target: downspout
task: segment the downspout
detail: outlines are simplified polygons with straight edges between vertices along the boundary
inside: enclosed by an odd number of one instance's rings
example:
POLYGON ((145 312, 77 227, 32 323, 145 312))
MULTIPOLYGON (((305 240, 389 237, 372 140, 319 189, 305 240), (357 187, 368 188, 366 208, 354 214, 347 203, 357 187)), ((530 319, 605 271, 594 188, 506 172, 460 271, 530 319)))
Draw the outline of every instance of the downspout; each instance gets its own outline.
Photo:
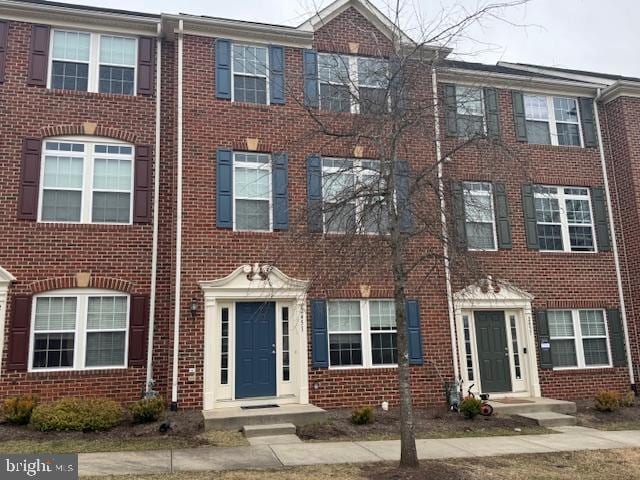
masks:
POLYGON ((451 343, 454 371, 454 381, 460 378, 458 354, 457 353, 457 341, 451 277, 450 258, 449 260, 448 230, 446 214, 446 207, 443 178, 443 167, 441 145, 441 139, 438 96, 437 73, 435 63, 432 66, 432 79, 433 99, 435 142, 436 153, 438 184, 438 194, 441 213, 441 219, 443 242, 443 249, 448 311, 450 326, 451 343))
POLYGON ((178 65, 177 132, 177 202, 176 225, 176 247, 174 313, 172 380, 171 411, 177 411, 178 403, 178 371, 180 321, 181 299, 182 221, 182 204, 183 146, 183 29, 183 20, 180 20, 178 31, 178 65))
POLYGON ((154 326, 156 303, 157 273, 158 246, 159 226, 159 204, 160 170, 161 106, 161 48, 162 42, 161 38, 162 26, 159 22, 156 45, 156 115, 154 174, 153 232, 152 247, 152 261, 150 302, 149 307, 149 314, 146 380, 146 393, 151 394, 154 386, 153 373, 153 354, 154 326))
POLYGON ((623 323, 628 368, 631 387, 634 391, 636 390, 634 370, 629 338, 627 318, 622 279, 618 250, 612 203, 609 185, 607 169, 598 109, 598 102, 602 94, 602 90, 598 88, 596 97, 593 102, 593 106, 595 118, 601 164, 603 175, 605 191, 607 203, 607 212, 608 214, 612 240, 612 244, 618 289, 620 306, 623 323))

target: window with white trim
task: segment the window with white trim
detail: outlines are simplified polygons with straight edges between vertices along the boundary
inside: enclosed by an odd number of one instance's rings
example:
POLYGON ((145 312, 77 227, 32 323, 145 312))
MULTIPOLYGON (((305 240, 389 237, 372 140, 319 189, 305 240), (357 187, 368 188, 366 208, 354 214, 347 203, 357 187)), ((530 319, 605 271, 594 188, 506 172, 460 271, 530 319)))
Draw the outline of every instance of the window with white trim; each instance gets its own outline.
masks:
POLYGON ((233 100, 239 102, 265 104, 269 104, 268 85, 268 74, 269 69, 268 48, 260 46, 238 44, 234 43, 232 46, 232 68, 233 90, 233 100))
POLYGON ((389 70, 388 61, 381 59, 348 55, 321 53, 318 57, 318 69, 320 104, 320 108, 325 111, 368 114, 388 111, 389 100, 387 96, 387 90, 389 70))
POLYGON ((40 196, 39 220, 43 222, 94 223, 131 223, 133 203, 133 173, 134 149, 132 145, 97 139, 91 142, 69 138, 51 138, 43 141, 43 151, 40 196))
POLYGON ((51 47, 49 88, 71 90, 130 95, 135 95, 138 40, 133 37, 57 29, 53 29, 51 35, 51 47))
POLYGON ((463 182, 463 188, 465 219, 465 228, 467 239, 467 245, 470 250, 496 250, 497 242, 497 238, 492 187, 491 183, 487 182, 463 182))
POLYGON ((113 292, 96 290, 79 293, 71 291, 58 291, 35 296, 33 302, 30 359, 30 370, 73 370, 126 367, 127 357, 128 327, 129 319, 129 295, 113 292))
POLYGON ((234 152, 234 187, 233 191, 234 199, 234 229, 241 231, 272 231, 272 190, 271 159, 269 154, 262 154, 234 152))
POLYGON ((539 246, 540 250, 553 251, 566 251, 591 252, 595 251, 594 228, 590 193, 589 188, 544 186, 534 186, 534 200, 535 204, 539 246))
POLYGON ((384 196, 386 188, 382 174, 380 161, 374 160, 346 159, 322 157, 322 180, 324 227, 327 233, 353 233, 376 234, 387 233, 389 228, 389 220, 386 201, 384 196))
POLYGON ((330 367, 371 367, 397 364, 398 357, 397 350, 397 332, 395 318, 395 306, 393 301, 387 300, 339 300, 327 302, 327 316, 330 367))
POLYGON ((604 310, 548 310, 547 315, 551 345, 552 360, 554 368, 576 368, 607 367, 611 366, 606 316, 604 310))
POLYGON ((484 105, 483 88, 471 87, 459 85, 455 85, 456 95, 455 99, 457 112, 456 119, 456 128, 458 136, 465 138, 471 138, 481 136, 485 136, 486 132, 484 105))
POLYGON ((557 97, 529 94, 524 94, 524 102, 528 143, 541 144, 575 146, 583 146, 579 112, 577 99, 569 97, 557 97))

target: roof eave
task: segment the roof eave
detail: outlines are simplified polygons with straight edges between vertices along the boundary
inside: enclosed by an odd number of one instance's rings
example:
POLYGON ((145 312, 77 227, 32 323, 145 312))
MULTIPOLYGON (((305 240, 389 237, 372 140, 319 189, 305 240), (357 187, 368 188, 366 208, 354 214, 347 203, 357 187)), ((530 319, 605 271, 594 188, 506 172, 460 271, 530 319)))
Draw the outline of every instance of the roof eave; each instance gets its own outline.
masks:
POLYGON ((614 83, 605 89, 603 89, 599 99, 604 103, 608 103, 620 97, 625 97, 640 98, 640 83, 626 80, 619 80, 614 83))

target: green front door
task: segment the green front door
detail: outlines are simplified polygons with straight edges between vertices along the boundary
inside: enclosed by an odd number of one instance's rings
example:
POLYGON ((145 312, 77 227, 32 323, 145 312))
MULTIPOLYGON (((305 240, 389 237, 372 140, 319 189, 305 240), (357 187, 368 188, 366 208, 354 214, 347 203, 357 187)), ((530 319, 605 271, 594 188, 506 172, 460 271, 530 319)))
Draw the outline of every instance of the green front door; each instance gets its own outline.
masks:
POLYGON ((504 311, 476 311, 474 315, 478 358, 482 390, 484 392, 508 392, 512 391, 505 318, 504 311))

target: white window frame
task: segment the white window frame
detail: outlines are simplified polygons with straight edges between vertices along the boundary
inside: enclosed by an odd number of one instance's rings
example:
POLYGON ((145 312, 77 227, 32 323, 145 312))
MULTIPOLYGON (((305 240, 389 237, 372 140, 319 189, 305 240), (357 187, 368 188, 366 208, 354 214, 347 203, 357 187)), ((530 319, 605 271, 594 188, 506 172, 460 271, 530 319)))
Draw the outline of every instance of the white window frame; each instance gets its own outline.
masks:
MULTIPOLYGON (((587 187, 566 186, 544 185, 536 185, 537 187, 557 189, 557 193, 540 193, 534 192, 534 198, 557 198, 558 200, 560 215, 560 221, 563 249, 561 250, 539 250, 542 252, 562 252, 588 254, 597 253, 598 249, 593 210, 593 205, 591 197, 591 190, 587 187), (569 223, 566 208, 566 200, 587 200, 589 205, 589 209, 591 220, 590 224, 569 223), (593 244, 593 250, 571 250, 569 226, 591 227, 593 244), (587 191, 587 195, 565 194, 565 188, 584 189, 587 191)), ((547 225, 558 225, 558 223, 552 222, 538 222, 536 217, 536 224, 547 225)), ((538 234, 536 231, 536 239, 538 239, 538 234)))
MULTIPOLYGON (((340 173, 344 174, 346 173, 354 176, 354 184, 356 189, 363 184, 363 180, 368 176, 373 177, 372 169, 363 168, 363 162, 379 162, 378 160, 370 159, 342 158, 340 157, 321 157, 322 165, 321 164, 322 173, 322 197, 323 205, 326 200, 325 195, 324 183, 325 171, 327 175, 334 175, 340 173), (325 166, 324 161, 325 160, 334 160, 352 162, 352 167, 346 172, 339 167, 325 166)), ((365 230, 362 220, 364 209, 363 201, 361 197, 354 197, 356 224, 356 232, 350 232, 327 229, 327 219, 323 207, 323 232, 329 234, 343 234, 352 233, 364 235, 379 235, 379 232, 369 232, 365 230)))
MULTIPOLYGON (((133 91, 131 95, 125 94, 116 94, 118 95, 137 96, 137 83, 139 47, 137 37, 127 34, 103 32, 96 32, 73 28, 52 28, 50 34, 47 82, 47 89, 52 89, 53 61, 54 35, 56 31, 60 32, 81 33, 90 34, 90 49, 87 92, 99 93, 99 77, 100 65, 129 68, 134 68, 133 80, 133 91), (135 56, 134 65, 122 65, 100 62, 100 43, 102 36, 127 38, 135 40, 135 56)), ((112 94, 107 92, 101 92, 107 95, 112 94)), ((75 62, 78 63, 88 63, 86 62, 75 62)), ((73 90, 79 92, 84 92, 82 91, 73 90)))
MULTIPOLYGON (((133 225, 133 220, 135 173, 135 145, 107 138, 97 137, 46 137, 42 142, 38 205, 38 222, 43 223, 84 224, 109 225, 133 225), (72 156, 78 158, 82 155, 83 161, 83 182, 81 200, 81 215, 79 221, 42 220, 44 193, 44 176, 46 157, 48 153, 52 155, 72 156), (93 185, 94 179, 94 160, 103 158, 131 160, 131 183, 129 191, 121 190, 114 190, 94 189, 93 185), (93 222, 92 218, 93 196, 93 192, 130 193, 130 199, 129 222, 93 222), (82 154, 75 152, 47 151, 46 142, 75 143, 84 144, 85 150, 82 154), (131 148, 131 155, 126 155, 95 153, 95 145, 106 145, 113 146, 123 146, 131 148)), ((78 189, 66 188, 59 190, 71 190, 78 191, 78 189)))
MULTIPOLYGON (((584 148, 584 136, 582 130, 582 125, 581 116, 578 99, 570 96, 560 95, 551 96, 532 92, 526 92, 523 97, 538 97, 545 98, 547 103, 547 122, 549 126, 550 137, 551 143, 547 145, 575 148, 584 148), (580 141, 580 145, 560 145, 558 141, 557 123, 570 124, 575 124, 571 122, 556 120, 553 98, 569 99, 576 102, 577 119, 578 133, 580 141)), ((525 100, 524 104, 525 110, 525 122, 529 121, 544 122, 544 120, 537 118, 530 118, 528 114, 525 100)))
POLYGON ((550 336, 550 341, 557 340, 573 340, 575 347, 577 366, 553 367, 553 370, 571 370, 592 369, 613 368, 610 340, 608 328, 608 319, 605 309, 595 309, 555 309, 551 311, 570 311, 573 327, 573 337, 554 337, 550 336), (591 338, 605 338, 609 363, 600 365, 586 365, 585 361, 584 352, 583 340, 591 338), (583 336, 580 321, 580 311, 598 311, 602 312, 605 331, 605 336, 583 336))
MULTIPOLYGON (((480 97, 481 111, 481 115, 474 115, 482 117, 482 122, 483 134, 486 136, 488 133, 487 126, 485 101, 484 88, 480 87, 461 84, 455 84, 456 96, 456 115, 465 115, 469 116, 465 111, 460 112, 461 106, 460 97, 459 93, 459 89, 476 90, 479 92, 480 97)), ((458 125, 456 123, 456 130, 458 129, 458 125)), ((462 138, 466 138, 463 135, 462 138)))
MULTIPOLYGON (((124 369, 128 368, 129 333, 130 313, 130 295, 116 291, 101 289, 68 289, 45 292, 33 296, 32 301, 31 324, 30 333, 28 363, 28 372, 35 372, 80 371, 124 369), (35 333, 51 333, 47 331, 35 331, 36 304, 38 298, 51 298, 77 298, 76 318, 74 336, 74 355, 72 367, 52 368, 34 368, 33 364, 35 333), (119 329, 88 330, 87 326, 88 318, 88 297, 123 297, 127 298, 126 313, 125 341, 124 350, 124 361, 122 365, 89 367, 85 366, 86 360, 86 344, 87 334, 93 332, 123 331, 119 329)), ((52 330, 51 332, 62 332, 52 330)))
POLYGON ((348 299, 332 299, 327 301, 327 346, 329 357, 329 369, 335 370, 393 368, 397 368, 397 364, 373 364, 371 333, 397 333, 397 327, 392 330, 372 330, 370 318, 370 302, 375 301, 380 301, 393 302, 393 299, 375 298, 366 300, 348 299), (343 334, 361 335, 362 360, 362 364, 358 365, 331 365, 330 350, 330 338, 332 334, 338 335, 343 334), (360 330, 356 331, 334 331, 330 330, 329 325, 330 305, 335 302, 358 302, 360 310, 360 330))
POLYGON ((272 157, 270 154, 255 152, 233 151, 233 157, 232 180, 233 190, 233 230, 240 232, 253 232, 264 233, 273 232, 273 186, 272 163, 272 157), (269 230, 238 229, 236 221, 237 210, 236 205, 236 200, 252 200, 269 201, 269 230), (247 197, 241 197, 237 195, 237 189, 235 188, 236 170, 237 166, 244 168, 249 168, 265 172, 268 177, 269 183, 269 192, 268 199, 259 199, 247 197), (239 154, 242 155, 251 155, 266 156, 269 161, 263 164, 237 161, 235 156, 239 154))
MULTIPOLYGON (((463 201, 465 201, 467 195, 472 196, 488 196, 490 200, 490 209, 492 218, 491 225, 492 223, 493 243, 494 247, 485 249, 472 248, 468 247, 468 251, 497 251, 498 249, 497 229, 496 220, 494 198, 493 185, 491 182, 477 181, 465 181, 463 184, 463 201), (489 186, 489 191, 470 190, 467 186, 472 184, 485 184, 489 186)), ((465 233, 467 223, 469 223, 467 217, 467 211, 465 207, 465 233)), ((483 223, 489 223, 488 221, 483 223)))
MULTIPOLYGON (((331 81, 321 80, 318 65, 318 83, 319 105, 321 111, 323 110, 322 105, 321 84, 326 84, 340 86, 348 86, 350 94, 350 113, 360 114, 359 87, 370 88, 377 88, 374 86, 359 83, 358 59, 371 59, 386 62, 388 67, 388 60, 376 58, 353 55, 326 52, 317 54, 320 56, 331 57, 336 56, 348 59, 348 64, 346 65, 349 77, 346 83, 335 82, 331 81)), ((332 110, 325 109, 323 111, 332 112, 332 110)), ((348 112, 333 112, 335 113, 346 113, 348 112)))
POLYGON ((262 44, 254 43, 232 42, 231 45, 231 68, 230 66, 231 74, 231 101, 233 102, 246 103, 252 105, 262 105, 266 106, 270 105, 270 51, 269 46, 262 44), (234 50, 237 46, 246 47, 262 48, 266 50, 266 56, 265 75, 251 74, 237 72, 238 75, 259 78, 265 78, 266 81, 265 85, 266 91, 266 104, 242 101, 235 99, 235 74, 236 76, 234 57, 234 50))

